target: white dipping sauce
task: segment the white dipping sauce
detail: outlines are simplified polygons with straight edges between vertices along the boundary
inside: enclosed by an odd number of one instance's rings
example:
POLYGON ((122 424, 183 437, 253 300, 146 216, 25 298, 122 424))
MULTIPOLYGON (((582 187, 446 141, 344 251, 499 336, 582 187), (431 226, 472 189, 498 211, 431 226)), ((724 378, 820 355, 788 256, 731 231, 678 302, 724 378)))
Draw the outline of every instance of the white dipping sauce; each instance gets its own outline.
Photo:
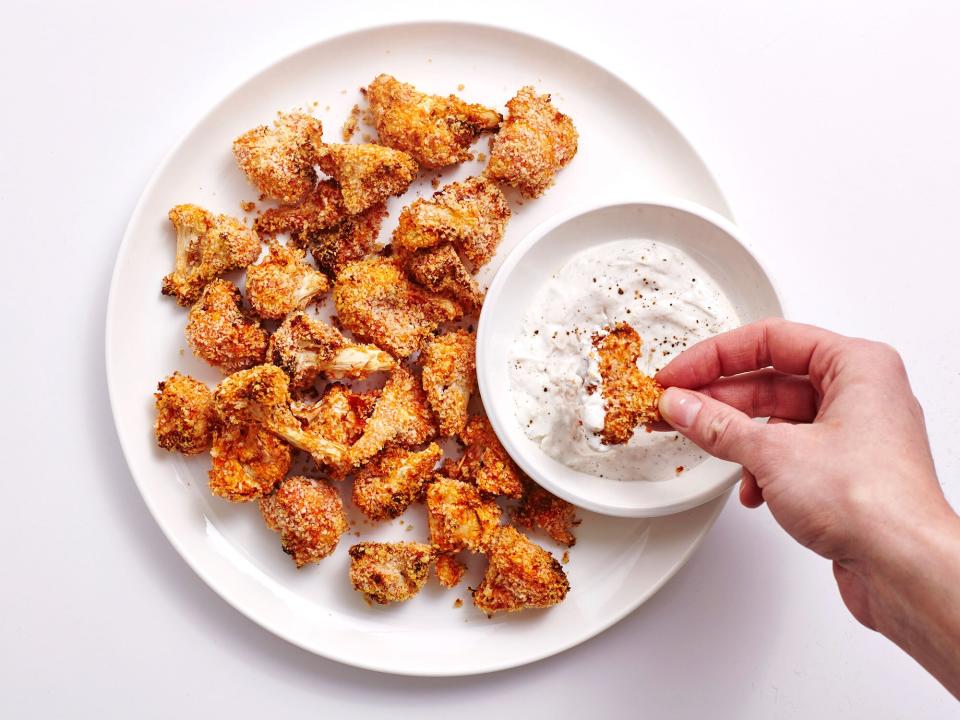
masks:
POLYGON ((700 449, 675 432, 647 432, 640 427, 625 445, 604 446, 597 433, 602 429, 605 415, 593 337, 620 322, 628 322, 643 339, 643 352, 637 363, 641 372, 652 375, 683 350, 703 339, 741 325, 737 313, 719 287, 695 260, 677 248, 651 240, 627 240, 608 243, 582 252, 571 258, 540 292, 528 310, 510 352, 510 375, 517 419, 527 434, 549 455, 568 466, 588 474, 620 480, 663 480, 677 476, 678 468, 691 469, 706 457, 700 449), (599 392, 586 393, 587 386, 599 386, 599 392))

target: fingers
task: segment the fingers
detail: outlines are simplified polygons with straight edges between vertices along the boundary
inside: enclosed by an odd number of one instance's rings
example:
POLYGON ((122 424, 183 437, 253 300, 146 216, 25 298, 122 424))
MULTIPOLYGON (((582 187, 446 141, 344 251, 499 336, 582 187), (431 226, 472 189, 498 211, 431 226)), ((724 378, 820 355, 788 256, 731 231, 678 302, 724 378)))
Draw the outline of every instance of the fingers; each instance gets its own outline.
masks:
POLYGON ((742 412, 713 398, 693 391, 676 388, 667 388, 660 401, 659 408, 665 420, 675 429, 712 455, 744 465, 752 465, 751 459, 760 446, 759 434, 764 428, 762 424, 755 423, 742 412))
POLYGON ((702 393, 736 408, 750 417, 776 417, 799 422, 811 422, 816 416, 818 408, 818 394, 806 378, 781 373, 775 370, 766 369, 719 379, 697 390, 702 393))
POLYGON ((739 497, 742 505, 751 509, 756 508, 762 505, 764 501, 762 492, 757 483, 755 476, 749 471, 744 468, 742 472, 742 477, 739 492, 739 497))

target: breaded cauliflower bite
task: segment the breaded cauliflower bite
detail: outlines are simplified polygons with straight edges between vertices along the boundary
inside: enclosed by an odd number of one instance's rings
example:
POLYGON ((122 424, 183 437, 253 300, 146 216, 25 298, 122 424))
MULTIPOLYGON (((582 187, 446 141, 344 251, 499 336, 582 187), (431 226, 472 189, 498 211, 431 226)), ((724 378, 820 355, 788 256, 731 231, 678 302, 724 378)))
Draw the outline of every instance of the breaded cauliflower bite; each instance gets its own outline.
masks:
POLYGON ((464 564, 457 560, 453 555, 444 554, 436 557, 435 562, 435 569, 440 585, 445 588, 450 589, 456 586, 462 579, 466 572, 467 568, 464 564))
POLYGON ((342 222, 328 229, 320 229, 300 234, 296 240, 308 247, 319 269, 334 278, 349 264, 362 259, 376 252, 379 247, 377 241, 379 237, 383 220, 387 216, 386 203, 378 203, 359 214, 346 217, 342 222))
POLYGON ((160 382, 155 397, 156 413, 155 432, 158 445, 164 449, 188 455, 195 455, 210 449, 217 416, 212 392, 206 385, 189 376, 174 372, 171 376, 160 382))
POLYGON ((561 603, 569 590, 569 582, 559 562, 548 552, 511 527, 503 525, 493 534, 487 551, 488 567, 483 580, 473 593, 474 604, 481 610, 490 615, 502 611, 510 612, 530 608, 545 608, 561 603))
POLYGON ((297 312, 288 316, 271 338, 267 357, 269 361, 281 367, 291 377, 291 387, 298 391, 312 387, 317 377, 322 374, 331 379, 351 378, 361 379, 375 372, 392 370, 396 365, 394 358, 376 346, 359 344, 349 341, 334 327, 303 312, 297 312))
POLYGON ((321 144, 316 149, 318 163, 321 169, 339 183, 342 194, 344 206, 351 215, 357 214, 395 195, 401 195, 416 177, 418 166, 411 156, 401 151, 374 144, 321 144))
POLYGON ((490 179, 518 188, 525 198, 537 198, 552 185, 557 172, 570 162, 577 152, 578 134, 571 119, 552 106, 550 94, 538 95, 533 87, 525 86, 507 104, 509 114, 499 133, 493 140, 490 159, 485 173, 490 179))
POLYGON ((447 297, 458 303, 469 312, 479 311, 483 301, 483 295, 474 279, 468 271, 451 244, 445 243, 434 247, 418 251, 406 259, 406 265, 409 276, 417 283, 431 291, 447 297))
POLYGON ((459 305, 448 299, 415 285, 407 278, 399 261, 394 258, 373 256, 346 266, 336 280, 333 296, 338 316, 343 325, 359 339, 376 344, 401 359, 418 350, 425 339, 438 328, 442 322, 458 319, 463 311, 459 305))
POLYGON ((303 201, 295 205, 267 209, 255 220, 255 229, 261 236, 274 236, 281 233, 288 233, 295 237, 308 233, 332 227, 344 220, 349 215, 343 204, 342 194, 339 185, 333 180, 326 180, 319 183, 303 201))
POLYGON ((265 196, 286 204, 297 204, 309 194, 318 180, 314 167, 316 159, 314 144, 322 136, 322 125, 319 119, 300 113, 279 114, 272 127, 264 125, 253 128, 236 139, 233 144, 233 150, 238 164, 252 184, 265 196))
POLYGON ((362 435, 369 417, 381 392, 356 393, 341 383, 331 383, 325 390, 319 401, 315 403, 292 402, 291 410, 295 416, 305 423, 308 431, 317 433, 322 436, 346 446, 352 445, 362 435))
POLYGON ((270 529, 280 533, 283 551, 291 556, 298 568, 317 562, 333 552, 342 536, 349 528, 340 495, 329 483, 300 476, 285 479, 273 494, 260 500, 260 508, 263 518, 270 529))
POLYGON ((381 604, 406 601, 416 595, 423 587, 427 579, 433 551, 429 545, 412 542, 401 542, 385 543, 363 542, 350 547, 350 580, 356 590, 365 595, 368 600, 381 604))
POLYGON ((380 74, 365 90, 380 142, 388 146, 410 153, 425 168, 439 168, 468 160, 470 146, 482 132, 497 130, 502 118, 498 112, 482 105, 467 103, 453 95, 446 97, 422 93, 412 85, 400 82, 390 75, 380 74))
POLYGON ((216 216, 197 205, 185 204, 176 206, 170 210, 168 216, 176 232, 176 251, 175 270, 163 279, 162 294, 176 297, 180 306, 188 306, 196 302, 205 286, 217 276, 230 270, 244 267, 255 261, 260 253, 261 246, 257 234, 237 219, 223 214, 216 216))
POLYGON ((501 495, 513 498, 520 498, 523 493, 523 474, 501 444, 487 418, 481 415, 474 415, 468 422, 460 437, 467 446, 459 466, 461 477, 475 483, 479 489, 492 495, 501 495))
POLYGON ((660 421, 659 400, 664 390, 657 381, 641 372, 637 366, 637 361, 641 354, 642 340, 634 328, 626 323, 620 323, 607 333, 593 337, 593 343, 599 355, 599 371, 601 378, 601 391, 605 413, 604 426, 600 434, 604 444, 621 444, 629 441, 636 427, 660 421))
POLYGON ((438 419, 438 426, 441 436, 453 436, 463 434, 466 426, 469 400, 476 387, 475 335, 461 329, 432 338, 425 346, 421 354, 422 371, 422 383, 431 407, 438 419))
POLYGON ((575 517, 576 507, 529 480, 526 484, 525 494, 519 506, 512 511, 512 520, 516 526, 530 530, 541 529, 553 540, 568 547, 572 547, 576 541, 572 528, 579 523, 575 517))
POLYGON ((450 242, 476 267, 482 266, 492 258, 503 236, 511 213, 504 195, 494 183, 481 176, 446 185, 428 199, 420 198, 402 209, 391 240, 398 255, 408 254, 420 249, 450 242))
POLYGON ((228 374, 264 362, 269 337, 256 320, 248 316, 241 308, 241 294, 235 285, 228 280, 217 279, 207 285, 198 301, 190 310, 185 331, 187 340, 195 355, 228 374))
POLYGON ((329 289, 329 281, 325 275, 316 270, 305 261, 305 252, 297 248, 285 246, 275 242, 270 244, 269 254, 258 263, 248 266, 246 274, 246 296, 255 313, 264 319, 282 319, 295 310, 304 309, 329 289))
POLYGON ((437 443, 432 443, 422 451, 413 451, 400 448, 390 448, 361 468, 354 481, 352 495, 354 504, 369 518, 376 521, 397 517, 421 496, 425 485, 443 454, 437 443))
POLYGON ((427 511, 431 543, 441 552, 451 553, 466 549, 476 552, 484 551, 499 525, 502 510, 494 501, 483 498, 476 487, 461 481, 439 476, 427 486, 427 511))
POLYGON ((255 500, 270 494, 289 471, 292 459, 291 450, 287 443, 259 425, 252 424, 227 426, 214 433, 213 443, 210 451, 212 462, 208 477, 209 488, 212 494, 233 502, 243 502, 255 500))

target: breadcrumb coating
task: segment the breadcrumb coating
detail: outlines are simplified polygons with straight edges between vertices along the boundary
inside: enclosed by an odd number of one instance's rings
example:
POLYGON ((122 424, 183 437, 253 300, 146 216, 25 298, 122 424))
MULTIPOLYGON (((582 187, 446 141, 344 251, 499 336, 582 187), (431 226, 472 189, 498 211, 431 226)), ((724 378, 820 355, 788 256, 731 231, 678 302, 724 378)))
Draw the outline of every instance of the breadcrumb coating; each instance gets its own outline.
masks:
POLYGON ((377 203, 358 215, 348 216, 340 223, 327 229, 320 229, 300 234, 296 240, 309 248, 318 268, 334 278, 349 264, 367 257, 378 250, 378 239, 383 221, 387 214, 386 203, 377 203))
POLYGON ((196 302, 205 286, 216 277, 229 270, 244 267, 255 261, 260 253, 261 246, 257 234, 237 219, 223 214, 215 216, 207 210, 192 204, 177 205, 170 210, 168 216, 176 232, 176 258, 174 271, 163 278, 162 291, 164 295, 174 296, 180 306, 188 306, 196 302))
POLYGON ((358 440, 363 433, 368 419, 380 394, 379 390, 363 393, 355 393, 348 387, 338 382, 328 385, 319 401, 315 403, 292 402, 291 409, 294 415, 306 424, 306 429, 345 446, 351 445, 358 440))
POLYGON ((502 510, 494 501, 483 498, 475 486, 458 480, 438 476, 427 488, 427 511, 431 543, 441 552, 456 552, 465 548, 475 552, 484 551, 499 525, 502 510))
POLYGON ((268 319, 282 319, 295 310, 304 309, 329 289, 329 282, 326 276, 305 262, 305 252, 297 248, 285 246, 273 241, 269 248, 269 254, 258 263, 248 266, 246 274, 246 295, 253 309, 260 317, 268 319))
POLYGON ((507 102, 508 116, 492 144, 490 158, 485 174, 493 180, 518 188, 525 198, 537 198, 553 184, 556 173, 571 161, 577 151, 578 135, 571 119, 552 106, 550 94, 538 95, 533 87, 527 86, 520 89, 514 98, 507 102))
POLYGON ((186 455, 194 455, 204 452, 211 447, 213 431, 217 420, 213 394, 206 385, 189 376, 175 372, 157 385, 159 390, 154 394, 156 410, 155 432, 158 445, 165 450, 176 451, 186 455))
POLYGON ((316 149, 318 163, 321 169, 339 183, 345 207, 350 214, 357 214, 374 205, 382 202, 391 196, 402 195, 416 176, 418 169, 417 163, 406 153, 376 144, 319 144, 316 149))
POLYGON ((513 527, 503 525, 493 534, 487 551, 488 567, 483 580, 473 593, 474 603, 479 609, 488 614, 504 611, 510 612, 530 608, 546 608, 557 604, 563 600, 569 590, 569 582, 559 562, 548 552, 531 541, 513 527))
POLYGON ((459 466, 461 477, 475 483, 479 489, 492 495, 501 495, 513 498, 520 498, 523 493, 523 474, 501 444, 487 418, 482 415, 474 415, 468 422, 460 437, 467 446, 459 466))
POLYGON ((481 176, 447 184, 429 198, 420 198, 402 209, 392 240, 395 249, 399 255, 409 254, 419 249, 430 247, 446 242, 452 242, 475 267, 480 267, 491 259, 504 235, 511 212, 503 194, 495 184, 481 176))
POLYGON ((254 423, 246 425, 233 425, 218 429, 214 434, 213 443, 210 451, 212 462, 208 477, 209 489, 213 495, 235 502, 243 502, 255 500, 270 494, 279 482, 285 477, 291 466, 292 456, 290 446, 284 441, 259 425, 254 423))
POLYGON ((483 301, 483 294, 450 243, 445 243, 434 247, 418 251, 405 260, 409 276, 416 282, 431 291, 445 296, 457 302, 470 313, 479 311, 483 301))
POLYGON ((365 90, 380 142, 386 145, 409 153, 424 167, 433 169, 462 162, 468 159, 470 146, 482 132, 496 130, 503 118, 498 112, 482 105, 467 103, 454 95, 446 96, 428 95, 419 91, 412 85, 400 82, 390 75, 380 74, 365 90))
POLYGON ((218 278, 207 285, 198 301, 190 310, 185 331, 188 343, 196 356, 224 372, 229 373, 248 368, 263 362, 267 350, 268 336, 255 319, 248 316, 241 308, 241 293, 232 282, 218 278))
POLYGON ((318 178, 313 167, 317 159, 313 139, 322 137, 322 125, 320 120, 301 113, 279 114, 272 127, 264 125, 253 128, 236 139, 233 144, 233 150, 238 164, 252 184, 265 196, 286 204, 299 203, 314 187, 318 178))
POLYGON ((531 481, 527 481, 524 496, 519 506, 512 511, 512 520, 516 526, 531 530, 542 529, 552 540, 571 548, 577 542, 572 529, 578 522, 575 517, 576 507, 531 481))
POLYGON ((442 322, 458 319, 462 314, 460 306, 452 301, 413 284, 406 276, 399 261, 394 258, 373 256, 347 265, 337 277, 333 292, 338 317, 344 326, 362 341, 374 343, 390 352, 399 359, 408 356, 419 349, 422 343, 442 322))
POLYGON ((333 552, 341 536, 349 529, 340 494, 327 482, 295 475, 284 480, 273 494, 260 500, 260 508, 263 518, 270 529, 280 533, 283 550, 292 557, 298 568, 317 562, 333 552))
POLYGON ((421 496, 425 485, 443 454, 437 443, 432 443, 422 451, 413 451, 398 447, 390 448, 361 468, 353 483, 353 503, 369 518, 376 521, 397 517, 421 496))
POLYGON ((476 387, 476 339, 474 334, 461 329, 432 338, 427 342, 421 354, 422 372, 422 383, 431 407, 438 419, 438 426, 441 436, 457 436, 463 434, 466 426, 469 400, 476 387))
POLYGON ((267 357, 268 361, 282 368, 291 378, 291 386, 295 391, 312 387, 317 377, 323 375, 331 379, 351 378, 361 379, 375 372, 392 370, 396 365, 394 358, 374 345, 364 345, 350 342, 334 327, 303 312, 296 312, 288 316, 270 339, 267 357))
POLYGON ((604 426, 600 434, 604 444, 621 444, 629 441, 636 427, 653 423, 661 420, 658 404, 663 391, 662 386, 653 378, 642 373, 637 366, 637 361, 641 354, 642 340, 634 328, 624 322, 618 324, 606 334, 594 336, 593 343, 599 354, 599 372, 601 376, 601 391, 605 411, 604 426))
POLYGON ((461 581, 467 570, 467 566, 458 560, 452 555, 444 554, 436 557, 435 562, 435 569, 439 583, 444 588, 451 589, 457 585, 461 581))
POLYGON ((364 542, 350 547, 350 579, 355 590, 364 594, 368 600, 381 604, 406 601, 416 595, 426 582, 434 551, 429 545, 411 542, 400 542, 386 543, 364 542))
POLYGON ((255 229, 262 236, 274 236, 281 233, 288 233, 295 237, 300 235, 330 228, 343 221, 349 215, 344 205, 340 188, 336 181, 329 179, 319 183, 299 204, 267 209, 255 220, 255 229))

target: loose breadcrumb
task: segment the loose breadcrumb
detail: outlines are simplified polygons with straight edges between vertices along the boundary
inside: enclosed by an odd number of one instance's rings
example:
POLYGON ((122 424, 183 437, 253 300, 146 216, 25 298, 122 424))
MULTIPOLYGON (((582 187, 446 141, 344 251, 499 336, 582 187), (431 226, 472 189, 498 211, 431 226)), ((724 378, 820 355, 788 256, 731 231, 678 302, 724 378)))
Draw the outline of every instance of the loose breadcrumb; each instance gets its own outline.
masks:
POLYGON ((341 133, 342 138, 345 143, 350 141, 357 129, 361 112, 359 105, 354 104, 349 115, 345 121, 342 128, 341 133))
POLYGON ((188 455, 195 455, 210 449, 217 416, 212 392, 206 385, 189 376, 174 372, 171 376, 160 382, 154 396, 156 409, 155 432, 158 445, 164 449, 188 455))
POLYGON ((252 212, 256 209, 256 203, 252 201, 241 201, 240 206, 243 211, 247 213, 252 212))
POLYGON ((274 493, 260 501, 261 512, 268 527, 281 534, 282 549, 291 556, 298 568, 317 562, 333 552, 341 536, 349 529, 340 496, 332 486, 324 481, 297 476, 284 480, 274 493))

